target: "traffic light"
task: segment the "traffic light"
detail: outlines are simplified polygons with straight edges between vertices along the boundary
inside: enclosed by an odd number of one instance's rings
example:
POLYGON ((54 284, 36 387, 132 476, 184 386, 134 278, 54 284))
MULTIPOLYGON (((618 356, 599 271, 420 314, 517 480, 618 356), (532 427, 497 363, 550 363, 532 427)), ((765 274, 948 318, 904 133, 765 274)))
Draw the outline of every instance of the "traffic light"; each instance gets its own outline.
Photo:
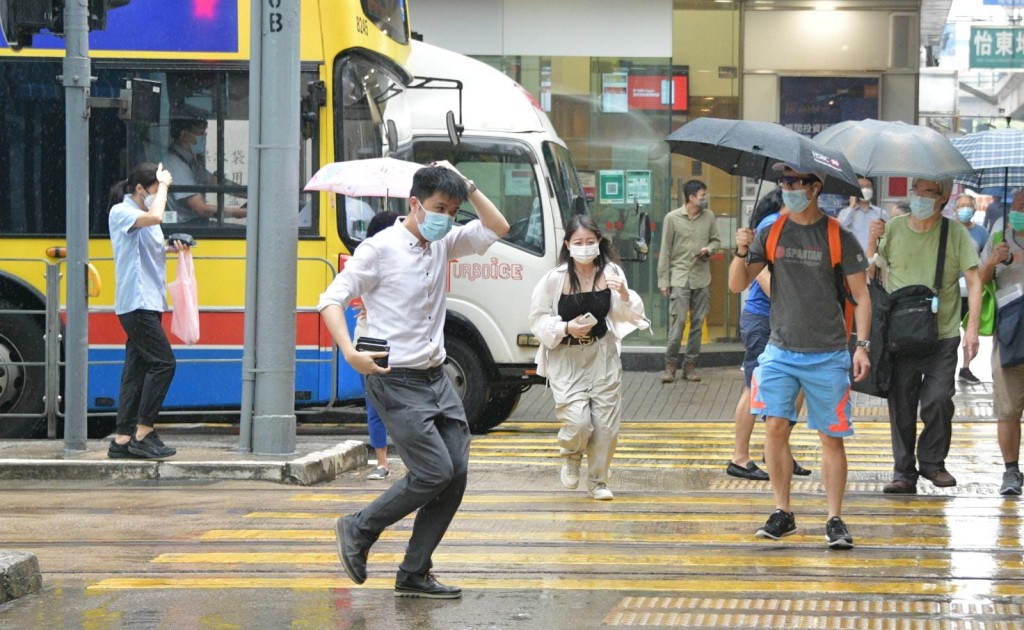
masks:
MULTIPOLYGON (((106 15, 107 11, 123 6, 128 4, 130 0, 89 0, 89 30, 106 30, 106 15)), ((58 2, 63 3, 62 0, 53 0, 55 5, 58 2)))
MULTIPOLYGON (((58 36, 62 36, 64 32, 64 12, 65 0, 0 0, 0 25, 11 48, 15 49, 32 45, 32 37, 45 29, 58 36)), ((106 30, 106 15, 108 11, 126 5, 131 0, 88 0, 88 30, 106 30)))
POLYGON ((33 36, 43 29, 49 29, 53 24, 55 0, 0 0, 0 24, 10 47, 16 49, 26 46, 31 46, 33 36))

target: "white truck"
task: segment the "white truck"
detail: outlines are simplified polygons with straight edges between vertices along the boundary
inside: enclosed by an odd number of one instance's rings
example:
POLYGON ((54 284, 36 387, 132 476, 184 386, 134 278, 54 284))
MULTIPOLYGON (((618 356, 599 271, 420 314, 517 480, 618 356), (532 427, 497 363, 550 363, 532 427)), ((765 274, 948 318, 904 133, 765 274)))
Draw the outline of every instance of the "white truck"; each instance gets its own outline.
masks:
MULTIPOLYGON (((584 192, 570 153, 537 101, 515 81, 480 61, 421 42, 414 42, 406 68, 415 78, 409 88, 387 101, 383 114, 391 156, 424 164, 445 158, 479 186, 504 214, 512 229, 484 255, 450 261, 448 308, 445 332, 448 374, 462 398, 472 431, 480 433, 500 424, 513 412, 523 391, 542 380, 536 377, 534 359, 538 344, 530 332, 528 314, 531 292, 545 272, 554 266, 563 240, 563 226, 574 213, 588 213, 584 192)), ((476 217, 467 202, 456 220, 463 223, 476 217)))

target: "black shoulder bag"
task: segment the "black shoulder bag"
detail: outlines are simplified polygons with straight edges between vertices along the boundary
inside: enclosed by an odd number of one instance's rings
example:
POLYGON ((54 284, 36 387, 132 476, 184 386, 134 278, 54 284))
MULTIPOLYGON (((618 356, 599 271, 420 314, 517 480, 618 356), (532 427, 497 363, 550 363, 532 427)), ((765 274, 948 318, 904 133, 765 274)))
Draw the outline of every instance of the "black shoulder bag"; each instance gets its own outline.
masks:
POLYGON ((895 355, 915 355, 926 354, 934 348, 938 338, 938 293, 941 288, 949 226, 948 219, 943 217, 940 232, 934 287, 915 285, 904 287, 889 295, 890 308, 888 317, 887 336, 888 351, 895 355))
MULTIPOLYGON (((868 290, 870 298, 872 315, 870 330, 870 338, 871 344, 868 352, 871 368, 866 378, 858 382, 853 380, 851 374, 851 387, 854 391, 887 399, 889 393, 891 376, 891 362, 887 345, 888 331, 888 315, 890 308, 890 298, 878 276, 877 267, 874 275, 868 278, 868 290)), ((851 355, 856 351, 857 336, 850 336, 849 345, 851 355)))

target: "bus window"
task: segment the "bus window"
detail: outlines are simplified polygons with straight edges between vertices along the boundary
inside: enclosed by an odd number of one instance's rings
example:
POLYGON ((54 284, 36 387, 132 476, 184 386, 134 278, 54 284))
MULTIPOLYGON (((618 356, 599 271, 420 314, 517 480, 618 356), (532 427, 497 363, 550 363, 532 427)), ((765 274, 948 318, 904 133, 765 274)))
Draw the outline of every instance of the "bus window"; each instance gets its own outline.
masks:
MULTIPOLYGON (((411 161, 422 163, 447 159, 464 175, 475 182, 501 211, 510 225, 510 231, 502 240, 539 256, 544 254, 544 226, 535 161, 529 149, 520 143, 509 141, 485 140, 464 136, 460 145, 454 147, 445 139, 414 141, 411 161)), ((471 203, 466 202, 460 209, 457 221, 462 224, 477 217, 471 203)))
MULTIPOLYGON (((384 140, 380 113, 384 101, 402 89, 399 78, 384 71, 380 65, 358 54, 349 54, 339 58, 334 67, 334 79, 335 161, 342 161, 382 157, 384 140)), ((336 205, 338 216, 337 224, 340 237, 351 252, 365 235, 365 226, 374 213, 382 207, 382 200, 367 199, 355 200, 338 195, 336 205)), ((398 209, 401 214, 405 213, 404 209, 398 209)))
POLYGON ((361 0, 363 12, 384 34, 400 44, 409 43, 408 35, 407 4, 405 0, 361 0))

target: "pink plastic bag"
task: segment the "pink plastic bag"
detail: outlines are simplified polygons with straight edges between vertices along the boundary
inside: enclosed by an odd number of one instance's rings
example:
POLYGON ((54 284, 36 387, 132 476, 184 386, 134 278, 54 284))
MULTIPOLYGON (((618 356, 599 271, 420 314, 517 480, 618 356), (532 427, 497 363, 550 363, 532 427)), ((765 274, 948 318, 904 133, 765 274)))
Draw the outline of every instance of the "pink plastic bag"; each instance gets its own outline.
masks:
POLYGON ((192 256, 190 251, 178 251, 178 264, 177 279, 169 283, 168 287, 172 300, 173 310, 171 324, 171 332, 187 345, 192 345, 198 342, 200 335, 200 331, 197 292, 192 256))

